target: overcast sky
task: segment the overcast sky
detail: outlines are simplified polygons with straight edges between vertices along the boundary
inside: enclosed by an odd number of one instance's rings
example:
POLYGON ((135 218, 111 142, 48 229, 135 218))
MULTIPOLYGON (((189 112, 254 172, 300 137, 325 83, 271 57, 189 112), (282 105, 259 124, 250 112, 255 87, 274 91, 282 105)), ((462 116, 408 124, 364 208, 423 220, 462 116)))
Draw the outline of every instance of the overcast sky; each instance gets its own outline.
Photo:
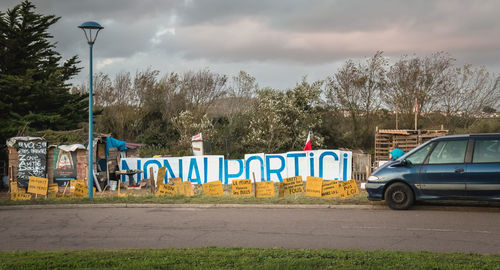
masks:
MULTIPOLYGON (((423 56, 439 51, 449 52, 461 65, 467 63, 477 66, 485 65, 493 74, 500 72, 500 1, 448 0, 444 1, 364 0, 329 1, 267 0, 118 0, 33 0, 38 12, 48 15, 52 14, 63 17, 51 29, 59 51, 65 59, 78 54, 84 68, 75 81, 79 83, 88 80, 88 48, 83 33, 77 26, 86 21, 95 21, 104 26, 94 46, 94 71, 107 73, 112 76, 121 71, 135 72, 149 67, 159 70, 162 74, 207 68, 215 72, 232 76, 243 70, 255 77, 260 87, 291 88, 307 74, 309 81, 323 79, 332 74, 348 59, 360 59, 372 56, 378 50, 384 51, 386 56, 396 60, 404 54, 423 56)), ((21 1, 1 0, 0 10, 6 11, 21 1)))

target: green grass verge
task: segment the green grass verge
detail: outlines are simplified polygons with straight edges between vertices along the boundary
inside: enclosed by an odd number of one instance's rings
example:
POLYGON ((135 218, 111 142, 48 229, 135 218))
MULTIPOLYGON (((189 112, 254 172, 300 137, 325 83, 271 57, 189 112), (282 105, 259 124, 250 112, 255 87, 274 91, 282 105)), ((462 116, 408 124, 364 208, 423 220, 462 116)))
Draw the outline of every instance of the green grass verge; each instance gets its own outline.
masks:
POLYGON ((197 195, 190 197, 179 195, 158 197, 150 195, 144 196, 107 197, 96 197, 92 200, 85 198, 40 198, 27 201, 12 201, 8 198, 0 198, 0 205, 22 205, 45 204, 88 204, 111 203, 134 203, 167 204, 184 204, 188 203, 197 204, 316 204, 327 205, 350 204, 368 204, 367 193, 363 190, 358 194, 344 199, 338 198, 326 199, 322 198, 308 197, 301 195, 294 195, 281 198, 276 197, 270 198, 240 197, 224 196, 220 197, 216 197, 201 195, 197 195))
POLYGON ((39 252, 35 251, 0 252, 0 269, 500 269, 500 255, 489 255, 450 253, 382 251, 340 250, 279 249, 231 248, 223 248, 207 247, 209 248, 151 250, 147 249, 135 250, 106 250, 60 251, 39 252))

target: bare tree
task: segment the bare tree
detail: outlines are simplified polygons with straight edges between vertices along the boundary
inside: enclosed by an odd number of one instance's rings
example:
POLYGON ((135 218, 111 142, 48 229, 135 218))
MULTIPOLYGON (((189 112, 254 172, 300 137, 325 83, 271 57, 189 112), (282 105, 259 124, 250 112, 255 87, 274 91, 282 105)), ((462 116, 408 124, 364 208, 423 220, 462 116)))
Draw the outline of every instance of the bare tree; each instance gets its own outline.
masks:
POLYGON ((364 133, 370 132, 372 128, 372 123, 371 119, 373 114, 380 106, 380 94, 386 87, 386 73, 387 59, 383 57, 383 53, 379 51, 372 57, 367 59, 365 63, 356 63, 349 59, 332 77, 327 78, 327 102, 337 107, 342 111, 348 114, 351 120, 351 135, 354 140, 354 145, 359 145, 360 143, 357 138, 361 138, 364 133))
POLYGON ((451 58, 447 53, 442 52, 438 52, 429 57, 422 58, 418 57, 409 58, 405 56, 393 65, 387 74, 388 81, 387 88, 383 91, 382 96, 385 103, 391 110, 399 110, 405 116, 403 124, 410 128, 412 122, 411 117, 416 99, 419 107, 418 113, 433 111, 439 102, 441 90, 445 87, 448 82, 448 72, 453 66, 455 59, 451 58))
POLYGON ((114 99, 111 94, 113 91, 113 86, 111 80, 108 75, 100 72, 93 76, 93 82, 94 104, 97 106, 106 107, 113 103, 114 99))
POLYGON ((464 125, 466 129, 474 122, 485 107, 495 107, 500 99, 500 77, 495 78, 487 71, 485 67, 474 68, 470 65, 464 65, 463 67, 450 70, 446 84, 441 88, 439 94, 438 107, 445 117, 445 124, 452 129, 457 126, 456 120, 460 120, 464 125))
POLYGON ((205 114, 207 110, 215 100, 222 97, 227 93, 225 88, 227 80, 227 76, 213 73, 208 70, 203 70, 196 72, 187 72, 183 75, 181 91, 184 93, 189 106, 188 109, 201 114, 205 114))
POLYGON ((148 68, 146 71, 137 72, 134 79, 133 90, 136 94, 130 97, 130 101, 132 105, 142 106, 146 103, 151 103, 155 102, 152 99, 157 99, 157 96, 151 94, 156 83, 157 79, 156 79, 159 74, 159 71, 148 68))
POLYGON ((131 77, 129 72, 119 72, 115 77, 113 87, 113 91, 112 96, 114 100, 114 104, 124 104, 133 105, 132 100, 134 100, 135 94, 132 88, 132 82, 131 77))

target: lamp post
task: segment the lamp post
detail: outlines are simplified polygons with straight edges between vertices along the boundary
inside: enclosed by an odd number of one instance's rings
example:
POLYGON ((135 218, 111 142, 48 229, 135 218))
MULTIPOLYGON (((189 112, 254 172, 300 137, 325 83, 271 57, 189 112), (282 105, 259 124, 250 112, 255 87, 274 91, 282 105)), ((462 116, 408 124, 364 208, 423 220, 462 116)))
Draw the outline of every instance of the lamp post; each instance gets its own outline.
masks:
POLYGON ((93 198, 93 84, 92 63, 93 57, 92 52, 94 43, 100 30, 104 28, 98 22, 89 21, 81 24, 78 28, 82 29, 88 42, 90 50, 90 54, 89 77, 89 123, 88 156, 88 187, 89 189, 88 194, 88 198, 92 200, 93 198))

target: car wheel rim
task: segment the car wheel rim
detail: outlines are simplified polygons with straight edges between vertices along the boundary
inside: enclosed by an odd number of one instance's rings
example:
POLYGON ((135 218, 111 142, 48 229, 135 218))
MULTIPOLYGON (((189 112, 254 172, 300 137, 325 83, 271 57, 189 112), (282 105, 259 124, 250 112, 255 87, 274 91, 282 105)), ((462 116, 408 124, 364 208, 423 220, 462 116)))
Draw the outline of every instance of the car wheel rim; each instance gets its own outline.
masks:
POLYGON ((392 195, 392 200, 396 203, 400 203, 404 202, 404 201, 406 197, 405 193, 401 191, 397 190, 399 191, 395 191, 392 195))

